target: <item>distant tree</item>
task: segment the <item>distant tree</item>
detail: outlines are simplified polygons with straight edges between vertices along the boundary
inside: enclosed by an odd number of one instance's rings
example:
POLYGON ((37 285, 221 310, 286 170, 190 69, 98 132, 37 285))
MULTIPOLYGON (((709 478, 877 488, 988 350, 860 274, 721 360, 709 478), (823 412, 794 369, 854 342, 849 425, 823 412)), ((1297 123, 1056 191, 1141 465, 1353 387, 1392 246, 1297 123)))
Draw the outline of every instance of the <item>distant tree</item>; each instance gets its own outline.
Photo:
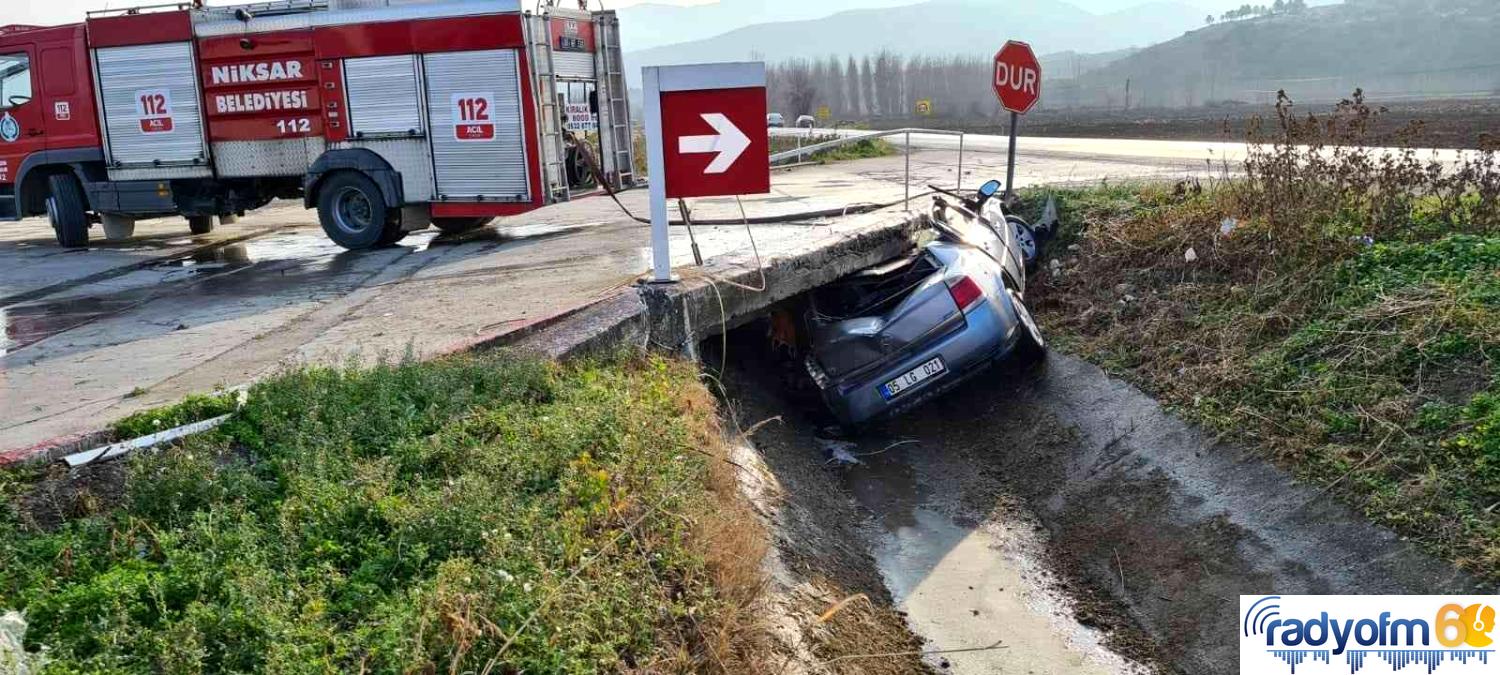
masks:
POLYGON ((1282 0, 1275 0, 1272 6, 1272 12, 1277 14, 1282 13, 1286 10, 1286 3, 1282 0))
POLYGON ((874 69, 870 58, 867 54, 863 60, 861 69, 862 77, 862 98, 864 102, 866 115, 875 116, 880 114, 880 103, 877 90, 874 69))
POLYGON ((798 116, 811 114, 818 93, 812 77, 812 67, 807 61, 799 59, 788 64, 785 71, 785 94, 788 110, 793 119, 798 116))
POLYGON ((844 73, 844 79, 847 92, 845 116, 858 116, 863 114, 864 103, 861 91, 861 78, 856 60, 850 55, 847 61, 844 73))
POLYGON ((1205 17, 1205 25, 1211 25, 1215 22, 1215 17, 1211 14, 1210 14, 1205 17))

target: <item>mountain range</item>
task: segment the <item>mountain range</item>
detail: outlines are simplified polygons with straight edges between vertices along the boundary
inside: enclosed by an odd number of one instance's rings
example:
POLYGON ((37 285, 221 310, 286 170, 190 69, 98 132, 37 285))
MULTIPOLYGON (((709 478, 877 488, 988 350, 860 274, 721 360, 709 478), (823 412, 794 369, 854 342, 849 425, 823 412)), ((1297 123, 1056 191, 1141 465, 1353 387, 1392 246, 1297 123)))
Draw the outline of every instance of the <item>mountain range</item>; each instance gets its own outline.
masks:
POLYGON ((1281 90, 1297 101, 1335 101, 1360 88, 1375 101, 1412 97, 1493 96, 1500 90, 1500 0, 1348 0, 1341 4, 1217 23, 1136 52, 1089 71, 1067 87, 1053 88, 1054 104, 1115 107, 1125 103, 1124 85, 1131 83, 1131 106, 1156 107, 1196 106, 1227 101, 1270 103, 1281 90))
MULTIPOLYGON (((725 0, 713 5, 687 6, 640 5, 619 10, 627 65, 634 81, 641 66, 740 60, 763 60, 773 63, 800 58, 862 56, 886 50, 907 56, 990 55, 1008 39, 1026 39, 1040 55, 1068 51, 1091 53, 1146 46, 1174 38, 1203 23, 1204 12, 1193 5, 1175 0, 1148 2, 1117 12, 1093 13, 1061 0, 932 0, 918 4, 844 10, 822 18, 755 23, 743 18, 746 12, 773 15, 758 0, 725 0), (671 44, 662 44, 666 34, 686 38, 671 44), (718 34, 710 32, 726 25, 741 26, 718 34)), ((815 5, 824 8, 861 0, 834 0, 834 4, 815 5)))

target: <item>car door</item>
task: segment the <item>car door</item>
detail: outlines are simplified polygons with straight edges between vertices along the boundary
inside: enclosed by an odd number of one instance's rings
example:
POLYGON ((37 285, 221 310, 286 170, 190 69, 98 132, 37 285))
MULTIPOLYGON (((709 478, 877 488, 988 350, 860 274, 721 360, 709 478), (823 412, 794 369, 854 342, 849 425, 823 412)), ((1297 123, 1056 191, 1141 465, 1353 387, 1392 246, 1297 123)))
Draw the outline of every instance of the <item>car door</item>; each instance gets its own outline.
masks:
POLYGON ((29 155, 45 148, 46 119, 42 110, 42 102, 36 94, 35 79, 36 70, 35 49, 32 44, 12 44, 0 48, 0 184, 8 184, 13 182, 23 160, 29 155))
POLYGON ((34 96, 40 114, 46 119, 46 146, 49 151, 76 148, 96 148, 101 145, 93 96, 87 77, 87 59, 81 38, 46 42, 39 41, 35 47, 41 73, 36 73, 38 64, 33 64, 33 78, 41 85, 40 93, 34 96))

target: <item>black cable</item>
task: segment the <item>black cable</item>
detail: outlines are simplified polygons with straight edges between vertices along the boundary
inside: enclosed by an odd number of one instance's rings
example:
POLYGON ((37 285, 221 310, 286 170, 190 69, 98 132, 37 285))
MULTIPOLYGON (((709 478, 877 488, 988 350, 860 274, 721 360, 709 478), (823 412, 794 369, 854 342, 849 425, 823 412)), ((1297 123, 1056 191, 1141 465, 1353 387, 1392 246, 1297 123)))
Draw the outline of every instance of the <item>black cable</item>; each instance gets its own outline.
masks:
MULTIPOLYGON (((772 224, 866 213, 891 207, 909 201, 904 198, 884 203, 868 203, 852 204, 844 207, 770 216, 761 216, 754 218, 693 220, 692 224, 703 226, 754 224, 772 224)), ((563 130, 564 135, 573 142, 599 184, 617 205, 630 219, 643 224, 651 224, 650 219, 637 216, 631 212, 618 197, 618 193, 604 177, 592 154, 592 150, 587 143, 580 143, 570 130, 563 130)), ((684 226, 690 224, 682 219, 669 220, 668 225, 684 226)), ((909 198, 918 199, 936 193, 930 190, 909 198)))

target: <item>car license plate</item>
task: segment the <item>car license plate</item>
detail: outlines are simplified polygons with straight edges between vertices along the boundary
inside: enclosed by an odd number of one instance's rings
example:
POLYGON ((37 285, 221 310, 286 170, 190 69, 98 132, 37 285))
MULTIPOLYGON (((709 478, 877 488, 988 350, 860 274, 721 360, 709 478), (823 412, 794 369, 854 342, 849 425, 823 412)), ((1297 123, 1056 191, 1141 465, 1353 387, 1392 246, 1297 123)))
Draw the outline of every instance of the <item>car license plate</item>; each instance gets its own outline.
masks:
POLYGON ((886 400, 891 400, 909 389, 926 380, 943 375, 946 371, 944 363, 940 357, 934 357, 911 370, 884 384, 880 388, 880 392, 886 400))

